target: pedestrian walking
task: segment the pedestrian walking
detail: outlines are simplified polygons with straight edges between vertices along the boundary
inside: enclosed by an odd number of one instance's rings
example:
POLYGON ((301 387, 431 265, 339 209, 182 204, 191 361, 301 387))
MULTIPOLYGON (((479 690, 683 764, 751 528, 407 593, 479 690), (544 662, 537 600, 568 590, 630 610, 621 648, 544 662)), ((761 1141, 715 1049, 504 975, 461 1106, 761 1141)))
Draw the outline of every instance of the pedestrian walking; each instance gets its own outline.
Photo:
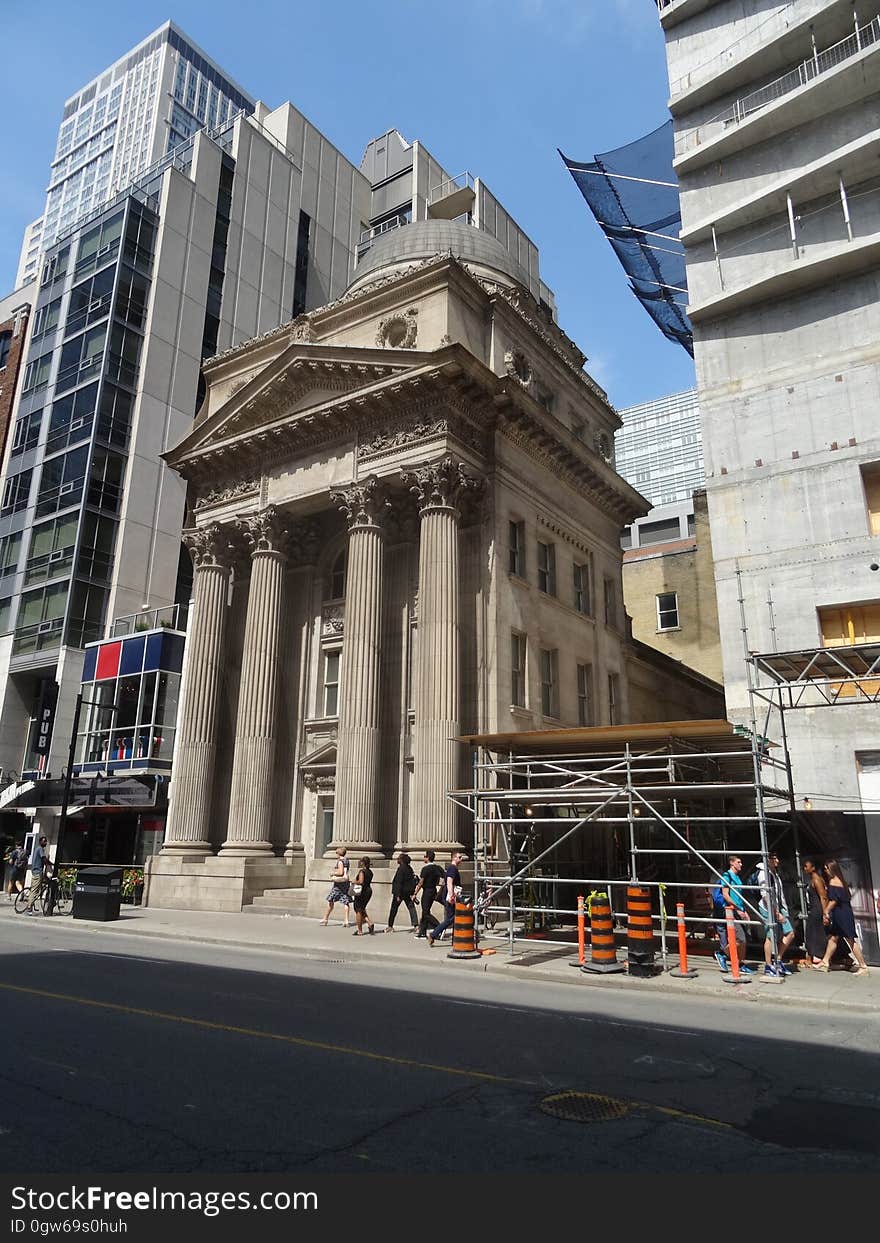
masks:
POLYGON ((824 914, 824 922, 828 932, 828 940, 823 958, 816 969, 827 972, 830 968, 830 962, 837 947, 839 938, 844 939, 858 965, 855 976, 867 976, 869 971, 857 937, 849 887, 836 860, 827 860, 824 867, 826 883, 827 901, 824 914))
POLYGON ((431 908, 434 902, 443 900, 442 896, 438 896, 438 890, 444 880, 444 871, 435 861, 435 850, 427 849, 423 857, 424 864, 413 897, 420 898, 421 914, 417 937, 424 940, 430 929, 437 927, 438 922, 432 913, 431 908))
POLYGON ((367 914, 367 908, 372 895, 372 886, 373 873, 369 866, 370 862, 369 857, 364 857, 359 860, 359 870, 355 879, 353 890, 353 902, 357 926, 353 935, 358 936, 363 935, 363 926, 366 921, 369 934, 374 934, 374 925, 367 914))
MULTIPOLYGON (((742 857, 730 854, 728 861, 728 869, 722 874, 719 882, 713 891, 713 914, 717 921, 716 925, 722 948, 714 955, 725 973, 730 970, 726 914, 727 905, 734 907, 734 919, 738 921, 750 919, 741 891, 742 883, 741 874, 743 864, 742 857)), ((734 924, 739 957, 739 968, 741 973, 748 975, 753 974, 752 970, 743 964, 746 948, 745 931, 739 921, 734 924)))
POLYGON ((823 921, 825 909, 828 901, 826 884, 820 868, 812 858, 805 858, 802 865, 803 871, 807 879, 807 913, 804 931, 805 946, 810 959, 810 965, 815 968, 822 962, 827 946, 827 932, 823 921))
POLYGON ((347 857, 347 849, 339 846, 336 850, 336 863, 330 878, 331 882, 331 889, 327 897, 328 906, 324 917, 320 922, 324 927, 328 924, 331 913, 336 902, 341 903, 344 907, 344 927, 350 927, 349 908, 351 899, 350 890, 350 861, 347 857))
POLYGON ((385 933, 392 933, 395 918, 401 903, 405 905, 411 921, 411 931, 415 932, 418 927, 418 918, 415 904, 413 900, 413 895, 417 887, 417 880, 411 864, 411 858, 407 853, 402 853, 397 856, 398 868, 392 880, 392 897, 385 933))
POLYGON ((454 851, 445 874, 445 892, 444 896, 445 914, 444 921, 427 934, 428 947, 433 946, 436 940, 441 938, 446 929, 453 926, 455 915, 455 901, 462 891, 458 864, 463 860, 464 854, 460 851, 454 851))
POLYGON ((6 858, 9 867, 7 892, 10 901, 14 901, 17 894, 23 891, 28 861, 23 841, 18 841, 10 850, 6 858))
POLYGON ((782 882, 779 872, 779 855, 772 851, 768 856, 768 868, 766 872, 762 860, 756 869, 755 882, 760 888, 761 895, 758 910, 764 925, 765 939, 764 945, 765 963, 764 976, 789 975, 790 971, 783 961, 785 953, 794 940, 795 934, 786 901, 782 882), (777 956, 774 962, 771 931, 775 926, 777 956))

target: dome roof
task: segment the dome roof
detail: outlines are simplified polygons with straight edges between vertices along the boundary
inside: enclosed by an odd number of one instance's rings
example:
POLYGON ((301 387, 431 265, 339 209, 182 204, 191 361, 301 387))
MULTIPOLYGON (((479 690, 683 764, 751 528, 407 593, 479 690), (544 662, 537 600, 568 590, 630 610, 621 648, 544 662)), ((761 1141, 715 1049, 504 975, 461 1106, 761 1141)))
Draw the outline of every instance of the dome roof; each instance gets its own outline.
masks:
POLYGON ((473 268, 484 269, 487 274, 529 287, 529 275, 498 241, 487 232, 465 223, 438 219, 431 219, 407 224, 378 237, 364 259, 359 264, 347 291, 353 291, 382 275, 393 275, 395 267, 404 267, 447 251, 473 268))

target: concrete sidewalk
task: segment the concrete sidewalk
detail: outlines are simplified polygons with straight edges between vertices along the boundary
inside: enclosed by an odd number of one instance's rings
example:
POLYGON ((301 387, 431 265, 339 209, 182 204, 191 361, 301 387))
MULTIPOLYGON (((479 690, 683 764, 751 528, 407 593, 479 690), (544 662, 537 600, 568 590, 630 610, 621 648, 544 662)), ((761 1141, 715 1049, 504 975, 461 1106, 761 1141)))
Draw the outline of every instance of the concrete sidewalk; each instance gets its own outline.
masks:
MULTIPOLYGON (((600 988, 653 993, 666 1004, 679 994, 700 995, 722 999, 737 998, 759 1004, 794 1005, 816 1009, 880 1012, 880 967, 859 978, 841 970, 826 974, 807 969, 796 971, 782 982, 765 984, 758 963, 749 985, 726 984, 713 958, 700 957, 689 960, 699 975, 693 980, 682 980, 665 973, 651 979, 631 979, 624 973, 600 976, 585 973, 568 965, 576 960, 576 949, 519 940, 511 957, 506 939, 485 939, 480 947, 497 951, 475 960, 451 960, 447 956, 451 946, 447 940, 431 948, 408 932, 406 919, 391 936, 380 932, 356 938, 335 919, 326 928, 312 917, 214 913, 123 906, 119 921, 99 923, 63 916, 44 921, 60 937, 85 932, 107 939, 122 935, 279 952, 303 959, 362 961, 415 965, 427 961, 451 971, 490 972, 499 976, 569 984, 574 988, 600 988)), ((15 926, 39 918, 15 914, 10 903, 0 902, 0 935, 7 946, 14 943, 15 926)), ((678 958, 670 956, 668 966, 675 967, 678 958)))

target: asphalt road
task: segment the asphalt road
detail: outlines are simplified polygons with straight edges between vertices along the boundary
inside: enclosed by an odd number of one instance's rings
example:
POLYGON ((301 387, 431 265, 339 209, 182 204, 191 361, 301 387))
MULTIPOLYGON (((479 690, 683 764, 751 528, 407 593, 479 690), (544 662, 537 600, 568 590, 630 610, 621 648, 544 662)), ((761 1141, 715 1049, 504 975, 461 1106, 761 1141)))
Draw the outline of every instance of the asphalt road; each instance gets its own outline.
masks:
POLYGON ((322 963, 271 952, 143 940, 23 918, 4 922, 0 961, 0 1001, 4 1034, 0 1102, 0 1171, 5 1173, 302 1172, 713 1172, 876 1172, 880 1167, 880 1083, 876 1016, 694 998, 658 1011, 654 997, 493 978, 463 965, 460 974, 434 964, 346 963, 344 946, 322 963), (579 1121, 545 1112, 560 1107, 579 1121))

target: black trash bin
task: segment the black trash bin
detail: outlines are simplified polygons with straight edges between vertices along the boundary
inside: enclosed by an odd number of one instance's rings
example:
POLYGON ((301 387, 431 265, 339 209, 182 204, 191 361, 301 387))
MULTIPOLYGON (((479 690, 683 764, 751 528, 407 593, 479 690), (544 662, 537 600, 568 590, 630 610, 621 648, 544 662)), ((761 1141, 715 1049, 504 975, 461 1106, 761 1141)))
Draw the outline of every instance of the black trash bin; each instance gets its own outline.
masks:
POLYGON ((111 921, 119 918, 123 869, 118 867, 102 866, 95 866, 80 869, 77 876, 74 893, 72 913, 73 919, 88 919, 96 921, 111 921))

